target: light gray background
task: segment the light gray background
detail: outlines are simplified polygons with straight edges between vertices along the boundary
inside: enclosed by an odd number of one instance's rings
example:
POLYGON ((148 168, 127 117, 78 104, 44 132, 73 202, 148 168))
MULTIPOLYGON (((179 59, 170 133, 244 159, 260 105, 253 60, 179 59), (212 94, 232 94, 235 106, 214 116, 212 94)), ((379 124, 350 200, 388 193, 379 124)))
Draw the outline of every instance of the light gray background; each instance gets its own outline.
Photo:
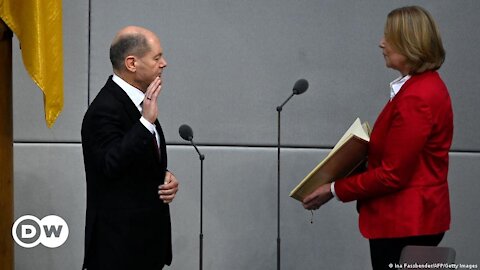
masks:
POLYGON ((422 5, 430 11, 439 24, 447 54, 446 61, 440 72, 450 90, 455 112, 455 133, 449 175, 452 211, 452 227, 440 245, 455 247, 458 263, 480 263, 479 225, 480 187, 480 146, 478 118, 480 57, 477 46, 480 42, 480 2, 472 0, 450 1, 385 1, 255 0, 109 1, 94 0, 86 1, 63 0, 64 22, 65 107, 53 129, 45 127, 41 91, 31 82, 23 67, 17 41, 14 42, 14 127, 15 219, 30 213, 40 218, 50 214, 62 216, 70 226, 70 237, 61 248, 50 249, 40 246, 29 250, 16 246, 15 264, 17 270, 44 269, 80 269, 82 260, 85 207, 85 179, 80 140, 80 127, 84 112, 112 71, 108 58, 108 47, 116 31, 125 25, 134 24, 150 28, 160 35, 168 65, 160 98, 160 119, 167 137, 170 168, 181 182, 181 189, 172 205, 174 260, 170 269, 195 269, 198 265, 199 204, 199 160, 191 146, 185 145, 178 135, 178 127, 185 123, 191 125, 201 149, 206 155, 204 193, 204 267, 211 270, 238 269, 276 269, 276 107, 290 95, 293 84, 298 78, 306 78, 311 86, 305 94, 293 98, 284 108, 282 115, 282 162, 281 211, 282 269, 370 269, 368 243, 358 232, 355 205, 332 201, 315 213, 314 224, 310 224, 310 214, 287 194, 324 156, 357 115, 372 124, 388 98, 388 83, 399 75, 386 67, 378 45, 387 13, 394 8, 412 4, 422 5))

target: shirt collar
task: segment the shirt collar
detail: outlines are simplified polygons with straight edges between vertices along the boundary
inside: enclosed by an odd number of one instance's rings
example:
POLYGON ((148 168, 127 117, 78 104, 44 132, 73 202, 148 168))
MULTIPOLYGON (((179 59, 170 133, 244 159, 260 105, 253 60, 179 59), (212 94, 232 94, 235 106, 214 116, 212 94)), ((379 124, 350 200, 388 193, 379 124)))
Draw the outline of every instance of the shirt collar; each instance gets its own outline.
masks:
POLYGON ((143 102, 145 95, 143 92, 131 85, 121 78, 115 74, 113 74, 112 80, 118 85, 122 88, 132 101, 141 113, 142 109, 141 103, 143 102))
POLYGON ((399 77, 390 83, 390 99, 391 101, 394 97, 400 90, 406 81, 412 77, 409 75, 405 75, 407 76, 403 76, 399 77))

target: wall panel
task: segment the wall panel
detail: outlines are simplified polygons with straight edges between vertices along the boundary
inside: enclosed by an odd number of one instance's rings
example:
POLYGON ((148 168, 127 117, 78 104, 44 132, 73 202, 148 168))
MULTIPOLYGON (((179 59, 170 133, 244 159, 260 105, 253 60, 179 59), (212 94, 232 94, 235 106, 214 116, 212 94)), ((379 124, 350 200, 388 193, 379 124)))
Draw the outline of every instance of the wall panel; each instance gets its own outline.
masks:
POLYGON ((118 1, 113 6, 109 2, 92 0, 91 96, 94 97, 112 72, 108 58, 108 48, 116 31, 125 25, 134 24, 148 27, 158 33, 163 43, 166 58, 169 64, 164 75, 164 85, 159 103, 161 116, 170 142, 180 142, 175 130, 183 123, 194 125, 199 135, 199 143, 225 145, 273 145, 276 141, 276 107, 287 98, 295 81, 303 77, 309 79, 310 87, 306 93, 291 100, 284 109, 284 142, 289 145, 306 146, 332 146, 338 137, 358 115, 372 123, 388 99, 388 83, 398 76, 398 72, 386 69, 378 44, 383 34, 383 27, 387 13, 395 7, 416 3, 425 6, 438 21, 448 54, 441 72, 450 87, 455 108, 456 135, 453 148, 460 150, 480 150, 480 140, 471 134, 478 133, 478 125, 471 125, 478 117, 477 109, 479 77, 474 75, 480 68, 480 60, 474 45, 479 41, 478 29, 465 26, 477 25, 480 20, 474 11, 480 9, 480 3, 473 1, 403 1, 399 2, 373 1, 272 1, 219 1, 213 0, 191 1, 118 1), (125 9, 137 12, 126 13, 125 9))
MULTIPOLYGON (((264 148, 199 147, 206 156, 204 166, 204 268, 214 270, 233 269, 275 269, 277 228, 276 223, 276 150, 264 148)), ((16 245, 16 269, 47 269, 58 270, 79 268, 83 258, 85 195, 85 179, 80 145, 15 144, 15 219, 30 213, 40 218, 50 214, 59 215, 67 221, 71 233, 65 245, 56 249, 49 249, 41 246, 31 249, 25 249, 16 245)), ((323 150, 307 149, 283 149, 282 154, 281 197, 281 233, 282 269, 301 269, 312 267, 331 269, 368 269, 370 264, 367 241, 360 234, 357 227, 357 216, 354 203, 331 202, 314 212, 313 224, 309 223, 312 215, 302 208, 300 203, 288 197, 289 192, 296 184, 327 152, 323 150)), ((171 146, 167 149, 169 153, 169 168, 182 183, 177 197, 171 205, 172 213, 174 260, 171 269, 195 269, 198 265, 199 231, 200 163, 193 147, 171 146)), ((477 164, 480 160, 480 156, 476 154, 452 154, 449 178, 451 193, 452 217, 452 229, 447 234, 441 245, 454 247, 457 251, 457 263, 478 263, 479 256, 476 252, 480 247, 474 239, 480 237, 477 228, 480 224, 476 209, 480 202, 479 198, 480 186, 476 184, 466 184, 480 174, 477 164)))
POLYGON ((64 219, 69 227, 69 236, 65 244, 58 248, 53 249, 45 247, 41 244, 36 247, 27 249, 15 244, 15 270, 49 269, 54 270, 80 269, 83 258, 83 247, 86 199, 85 188, 85 176, 81 149, 80 145, 62 144, 15 144, 14 151, 14 218, 17 219, 25 215, 33 215, 40 219, 49 215, 57 215, 64 219))

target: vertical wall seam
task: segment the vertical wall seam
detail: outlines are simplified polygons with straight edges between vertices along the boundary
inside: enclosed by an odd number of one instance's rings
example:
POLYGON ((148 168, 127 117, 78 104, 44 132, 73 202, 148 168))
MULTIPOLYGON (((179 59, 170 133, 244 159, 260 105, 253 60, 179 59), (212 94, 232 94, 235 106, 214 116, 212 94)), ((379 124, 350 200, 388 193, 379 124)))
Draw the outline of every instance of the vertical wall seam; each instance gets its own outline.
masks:
POLYGON ((87 107, 90 105, 90 87, 91 83, 90 80, 91 60, 91 0, 89 0, 88 3, 88 34, 87 59, 87 107))

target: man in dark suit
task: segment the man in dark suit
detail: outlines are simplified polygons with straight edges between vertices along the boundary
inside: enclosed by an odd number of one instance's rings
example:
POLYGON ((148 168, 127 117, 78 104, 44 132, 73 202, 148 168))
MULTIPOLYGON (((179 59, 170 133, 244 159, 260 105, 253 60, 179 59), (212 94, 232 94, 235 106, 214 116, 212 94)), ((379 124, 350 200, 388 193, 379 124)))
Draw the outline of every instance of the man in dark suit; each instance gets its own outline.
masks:
POLYGON ((84 117, 81 133, 87 184, 87 200, 84 269, 93 270, 127 269, 158 270, 172 262, 170 213, 168 204, 173 200, 178 190, 178 182, 174 175, 167 170, 167 157, 165 139, 158 118, 157 100, 162 86, 161 74, 167 64, 158 37, 148 29, 134 26, 129 26, 120 30, 115 37, 110 48, 110 57, 114 73, 108 80, 88 109, 84 117))

